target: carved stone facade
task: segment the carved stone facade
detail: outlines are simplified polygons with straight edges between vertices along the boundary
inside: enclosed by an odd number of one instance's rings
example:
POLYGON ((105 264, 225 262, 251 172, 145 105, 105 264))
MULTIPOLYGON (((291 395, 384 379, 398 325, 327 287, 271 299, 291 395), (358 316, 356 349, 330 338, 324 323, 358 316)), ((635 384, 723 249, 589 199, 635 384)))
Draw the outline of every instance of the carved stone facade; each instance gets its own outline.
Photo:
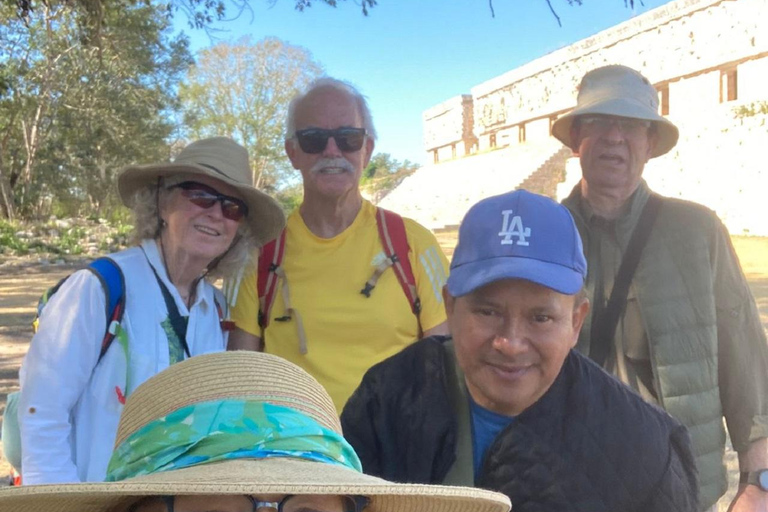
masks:
POLYGON ((432 159, 435 163, 467 155, 475 151, 477 140, 474 135, 474 116, 471 95, 461 95, 452 98, 423 112, 424 140, 424 145, 432 155, 432 159))
POLYGON ((768 0, 677 0, 473 87, 470 95, 457 96, 424 112, 425 147, 435 163, 471 153, 476 148, 481 151, 549 137, 551 124, 555 119, 575 106, 576 90, 581 77, 589 70, 608 64, 621 63, 641 71, 659 89, 663 112, 676 122, 688 125, 710 109, 768 100, 768 28, 768 0))

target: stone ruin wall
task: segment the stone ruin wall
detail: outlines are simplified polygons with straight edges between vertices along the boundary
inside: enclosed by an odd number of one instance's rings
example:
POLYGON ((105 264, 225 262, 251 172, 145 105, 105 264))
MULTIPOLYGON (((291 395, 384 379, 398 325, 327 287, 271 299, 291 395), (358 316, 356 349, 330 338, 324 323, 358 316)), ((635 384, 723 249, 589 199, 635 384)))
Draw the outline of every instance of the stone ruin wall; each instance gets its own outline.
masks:
POLYGON ((768 1, 760 0, 681 0, 661 7, 479 85, 472 89, 476 122, 475 134, 480 140, 480 149, 487 147, 490 134, 542 118, 550 119, 571 109, 575 104, 577 86, 582 76, 589 70, 608 64, 621 63, 638 70, 656 85, 669 84, 670 115, 700 112, 704 108, 719 105, 721 68, 739 65, 739 101, 766 99, 768 93, 759 90, 761 83, 760 76, 765 77, 768 52, 768 1), (756 59, 763 61, 758 64, 749 61, 756 59))
MULTIPOLYGON (((428 110, 424 116, 425 147, 436 163, 479 151, 548 138, 555 119, 575 106, 578 82, 587 71, 608 64, 620 63, 639 70, 666 96, 669 118, 681 128, 681 151, 672 156, 652 160, 646 173, 652 186, 664 194, 682 196, 714 207, 723 219, 745 215, 736 211, 732 203, 747 202, 749 190, 757 197, 756 189, 768 190, 768 172, 751 162, 766 160, 761 153, 768 144, 768 115, 741 120, 735 118, 734 109, 768 100, 768 0, 677 0, 473 87, 468 106, 467 95, 461 96, 461 108, 455 99, 428 110), (714 197, 715 182, 723 181, 723 176, 694 175, 698 162, 691 156, 698 140, 700 159, 724 159, 723 166, 738 169, 741 185, 733 194, 714 197), (737 99, 728 98, 728 74, 735 74, 737 99), (736 147, 739 153, 735 166, 726 156, 712 154, 736 147), (435 111, 442 106, 443 125, 437 126, 435 111), (659 180, 671 170, 679 175, 675 178, 666 178, 667 186, 659 180), (467 135, 466 120, 474 117, 471 137, 467 135), (466 151, 450 151, 459 142, 466 151), (735 139, 721 144, 718 137, 735 139), (653 173, 654 166, 665 171, 653 173), (717 142, 706 146, 706 140, 717 142)), ((758 225, 742 220, 733 225, 732 231, 768 235, 768 221, 758 225)), ((721 183, 719 188, 736 186, 733 180, 721 183)))
POLYGON ((549 128, 556 117, 574 107, 577 86, 582 76, 589 70, 606 64, 621 63, 637 69, 657 85, 668 85, 670 97, 670 115, 677 117, 701 112, 702 108, 719 104, 721 68, 739 65, 739 102, 766 99, 765 80, 768 75, 768 31, 765 24, 768 19, 768 0, 678 0, 538 59, 473 88, 471 96, 473 116, 467 113, 467 95, 459 96, 426 111, 424 115, 425 149, 429 152, 441 151, 437 160, 442 161, 448 156, 442 149, 477 138, 479 150, 549 136, 549 128), (466 124, 474 116, 473 135, 467 135, 466 124))
POLYGON ((465 94, 450 99, 425 111, 423 115, 424 137, 424 146, 433 149, 435 163, 439 161, 443 161, 469 154, 476 141, 474 134, 474 120, 472 95, 465 94))

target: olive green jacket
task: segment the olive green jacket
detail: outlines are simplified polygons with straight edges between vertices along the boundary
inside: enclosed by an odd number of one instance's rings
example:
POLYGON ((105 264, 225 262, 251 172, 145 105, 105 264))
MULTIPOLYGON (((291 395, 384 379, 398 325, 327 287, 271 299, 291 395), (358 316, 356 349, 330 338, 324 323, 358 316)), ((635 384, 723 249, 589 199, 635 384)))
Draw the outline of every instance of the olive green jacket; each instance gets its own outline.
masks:
MULTIPOLYGON (((631 286, 639 303, 643 324, 649 343, 654 382, 660 406, 689 428, 693 442, 700 482, 700 504, 703 510, 709 508, 725 493, 727 485, 724 461, 725 432, 721 418, 725 417, 734 448, 738 452, 744 452, 752 441, 768 436, 768 347, 757 309, 726 229, 714 212, 701 205, 677 199, 665 198, 643 252, 631 286)), ((619 243, 624 251, 650 192, 644 180, 631 198, 626 212, 615 222, 619 243)), ((580 186, 562 203, 572 212, 587 249, 590 235, 589 220, 582 215, 580 186)), ((591 318, 587 318, 581 332, 577 349, 589 355, 591 318)), ((590 299, 595 290, 587 288, 590 299)))

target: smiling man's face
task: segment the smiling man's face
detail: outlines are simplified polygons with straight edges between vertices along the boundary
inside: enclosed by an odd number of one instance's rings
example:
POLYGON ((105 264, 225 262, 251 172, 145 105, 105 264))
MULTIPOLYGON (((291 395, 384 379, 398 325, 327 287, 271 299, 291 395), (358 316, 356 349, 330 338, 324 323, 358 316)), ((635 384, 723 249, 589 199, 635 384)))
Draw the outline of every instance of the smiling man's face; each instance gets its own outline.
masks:
POLYGON ((562 294, 533 282, 516 279, 508 279, 493 282, 461 297, 453 297, 444 289, 444 295, 449 328, 454 341, 457 360, 465 375, 466 384, 473 399, 481 406, 497 413, 509 416, 518 415, 541 398, 556 379, 570 350, 576 343, 581 326, 589 308, 588 300, 575 296, 562 294))
POLYGON ((644 127, 633 129, 622 128, 622 122, 629 122, 630 127, 632 120, 615 116, 599 116, 610 122, 582 124, 577 121, 573 124, 571 138, 574 143, 574 149, 580 158, 583 177, 591 194, 595 193, 624 200, 633 194, 640 183, 644 166, 651 157, 656 141, 656 134, 652 129, 644 127))
MULTIPOLYGON (((338 147, 335 140, 331 137, 322 151, 315 154, 305 153, 294 138, 285 142, 286 152, 293 166, 301 172, 303 180, 305 200, 318 198, 336 200, 351 196, 359 196, 359 183, 362 172, 369 162, 374 146, 373 138, 367 137, 362 147, 356 151, 344 151, 338 147)), ((331 87, 323 87, 310 92, 297 106, 295 116, 297 130, 312 128, 335 130, 341 128, 363 128, 363 119, 357 103, 350 94, 331 87)))

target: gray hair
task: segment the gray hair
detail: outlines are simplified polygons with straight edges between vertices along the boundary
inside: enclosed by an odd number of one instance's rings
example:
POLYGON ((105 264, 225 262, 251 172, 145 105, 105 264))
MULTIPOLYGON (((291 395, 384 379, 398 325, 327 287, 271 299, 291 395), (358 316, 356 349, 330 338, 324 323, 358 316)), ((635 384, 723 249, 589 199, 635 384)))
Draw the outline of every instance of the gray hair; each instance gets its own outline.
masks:
MULTIPOLYGON (((134 219, 133 242, 137 244, 146 239, 158 239, 163 228, 160 224, 159 205, 165 204, 170 194, 168 187, 190 179, 190 175, 181 173, 164 178, 156 185, 145 187, 136 192, 131 203, 131 208, 134 219)), ((234 242, 224 256, 210 268, 205 277, 214 282, 218 278, 234 277, 239 270, 253 262, 256 251, 261 247, 247 222, 241 222, 238 227, 234 242)))
POLYGON ((366 99, 358 90, 358 89, 349 82, 329 77, 321 77, 310 83, 305 90, 292 98, 289 104, 286 122, 286 127, 285 140, 288 141, 294 138, 296 129, 296 121, 295 116, 297 108, 306 97, 313 92, 319 89, 330 88, 343 92, 351 96, 355 101, 362 118, 363 124, 369 138, 376 141, 377 135, 373 122, 371 112, 366 99))

